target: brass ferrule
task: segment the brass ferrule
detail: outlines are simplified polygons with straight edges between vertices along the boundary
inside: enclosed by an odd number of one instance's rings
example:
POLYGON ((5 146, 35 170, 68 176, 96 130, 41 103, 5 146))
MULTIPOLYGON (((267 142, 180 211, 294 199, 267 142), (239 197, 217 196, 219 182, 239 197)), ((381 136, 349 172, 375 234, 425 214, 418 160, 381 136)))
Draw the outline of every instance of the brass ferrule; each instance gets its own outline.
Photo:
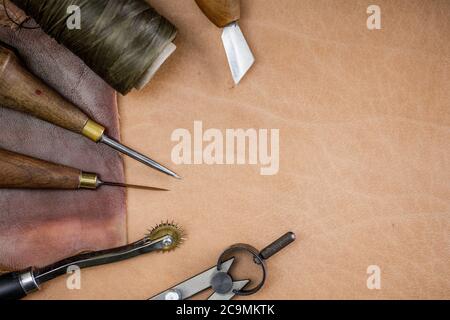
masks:
POLYGON ((81 172, 80 177, 80 181, 79 188, 88 189, 97 189, 98 185, 98 176, 96 175, 98 174, 81 172))
POLYGON ((105 130, 105 128, 99 124, 91 120, 88 120, 82 130, 82 134, 95 142, 98 142, 102 137, 105 130))

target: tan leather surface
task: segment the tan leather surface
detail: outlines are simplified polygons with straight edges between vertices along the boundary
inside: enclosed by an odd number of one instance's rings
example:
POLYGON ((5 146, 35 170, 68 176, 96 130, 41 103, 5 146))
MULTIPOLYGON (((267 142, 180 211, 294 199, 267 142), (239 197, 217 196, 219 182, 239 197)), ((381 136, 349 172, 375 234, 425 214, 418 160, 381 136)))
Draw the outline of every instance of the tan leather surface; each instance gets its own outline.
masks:
MULTIPOLYGON (((109 248, 126 243, 126 197, 124 190, 104 187, 97 192, 89 191, 0 190, 0 270, 14 270, 32 266, 42 266, 82 251, 109 248)), ((16 48, 28 67, 37 75, 95 119, 109 128, 109 132, 112 136, 119 137, 118 111, 115 92, 82 63, 77 57, 51 39, 41 30, 15 30, 0 26, 0 40, 16 48)), ((67 165, 87 171, 99 173, 105 180, 120 181, 124 180, 123 162, 118 153, 109 149, 105 146, 97 145, 86 138, 42 121, 8 109, 0 108, 0 147, 6 149, 49 161, 67 165)))
POLYGON ((150 255, 118 264, 87 270, 82 273, 82 290, 67 291, 64 278, 52 282, 34 298, 141 299, 149 297, 213 265, 221 250, 236 242, 246 242, 260 248, 288 230, 297 232, 297 242, 268 261, 269 277, 264 290, 250 298, 279 299, 357 298, 362 299, 450 298, 450 40, 450 1, 338 1, 270 0, 244 1, 240 25, 258 61, 238 87, 234 87, 220 39, 221 32, 203 16, 194 1, 155 0, 151 3, 179 28, 178 49, 145 90, 119 99, 123 140, 140 148, 165 164, 171 164, 171 133, 178 128, 192 129, 194 120, 202 120, 205 128, 280 128, 280 172, 274 176, 260 176, 258 166, 171 165, 185 180, 177 181, 126 160, 128 180, 170 187, 172 191, 164 194, 130 190, 128 198, 129 241, 139 239, 147 227, 163 219, 176 219, 188 231, 188 241, 177 251, 163 255, 150 255), (378 4, 382 11, 382 31, 369 31, 366 26, 367 6, 378 4), (366 284, 370 264, 381 267, 381 290, 369 290, 366 284))

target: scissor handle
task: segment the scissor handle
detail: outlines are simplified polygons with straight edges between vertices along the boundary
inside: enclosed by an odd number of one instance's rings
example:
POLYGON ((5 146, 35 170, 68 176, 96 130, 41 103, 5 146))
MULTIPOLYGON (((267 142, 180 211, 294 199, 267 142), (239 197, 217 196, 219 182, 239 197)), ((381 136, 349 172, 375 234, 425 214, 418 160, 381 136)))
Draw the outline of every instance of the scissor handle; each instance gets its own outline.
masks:
POLYGON ((259 284, 249 289, 234 290, 235 295, 245 296, 252 295, 259 291, 264 285, 267 277, 267 267, 265 261, 272 256, 283 249, 295 240, 297 238, 293 232, 288 232, 276 240, 260 251, 250 245, 246 244, 239 243, 231 246, 222 253, 218 259, 217 268, 220 272, 221 266, 225 259, 231 255, 237 252, 245 252, 249 253, 253 256, 254 262, 260 266, 262 270, 262 278, 259 284))
POLYGON ((247 296, 252 295, 259 291, 264 285, 266 280, 267 274, 267 268, 264 259, 260 255, 259 250, 248 244, 239 243, 231 246, 224 251, 220 256, 218 260, 217 266, 217 270, 221 271, 221 267, 226 258, 238 252, 243 252, 248 253, 252 255, 256 263, 261 266, 262 272, 262 278, 259 284, 249 289, 233 290, 234 294, 240 296, 247 296))

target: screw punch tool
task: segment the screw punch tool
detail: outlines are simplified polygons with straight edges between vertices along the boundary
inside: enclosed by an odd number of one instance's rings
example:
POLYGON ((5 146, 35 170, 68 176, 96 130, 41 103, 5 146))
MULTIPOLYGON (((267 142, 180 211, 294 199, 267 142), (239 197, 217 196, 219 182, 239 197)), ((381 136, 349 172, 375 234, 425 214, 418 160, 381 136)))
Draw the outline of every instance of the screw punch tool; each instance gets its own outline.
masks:
POLYGON ((224 251, 220 256, 216 265, 195 276, 172 287, 149 299, 152 300, 186 300, 210 288, 213 288, 213 294, 209 296, 208 300, 229 300, 236 296, 246 296, 254 294, 260 290, 264 285, 267 277, 267 267, 265 261, 287 246, 295 240, 295 233, 288 232, 265 248, 260 251, 253 247, 247 244, 235 244, 224 251), (250 288, 246 288, 251 281, 247 279, 235 281, 230 274, 229 271, 236 259, 235 257, 228 257, 239 252, 250 253, 253 257, 254 262, 260 266, 262 270, 262 279, 257 285, 250 288))

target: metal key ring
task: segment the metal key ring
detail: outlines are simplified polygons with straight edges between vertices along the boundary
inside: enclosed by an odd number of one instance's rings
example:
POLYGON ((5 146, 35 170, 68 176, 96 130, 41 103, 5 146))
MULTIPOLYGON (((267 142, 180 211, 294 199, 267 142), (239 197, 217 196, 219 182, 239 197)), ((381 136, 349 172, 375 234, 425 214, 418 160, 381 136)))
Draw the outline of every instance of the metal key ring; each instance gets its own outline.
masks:
POLYGON ((260 251, 252 246, 247 244, 243 244, 239 243, 231 246, 222 253, 218 259, 217 268, 220 272, 222 264, 225 260, 226 256, 230 255, 230 254, 242 251, 252 254, 255 262, 256 263, 261 266, 263 274, 261 282, 258 285, 251 289, 233 290, 234 295, 247 296, 252 295, 259 291, 263 286, 266 280, 267 272, 267 268, 266 264, 264 260, 260 255, 260 251))

